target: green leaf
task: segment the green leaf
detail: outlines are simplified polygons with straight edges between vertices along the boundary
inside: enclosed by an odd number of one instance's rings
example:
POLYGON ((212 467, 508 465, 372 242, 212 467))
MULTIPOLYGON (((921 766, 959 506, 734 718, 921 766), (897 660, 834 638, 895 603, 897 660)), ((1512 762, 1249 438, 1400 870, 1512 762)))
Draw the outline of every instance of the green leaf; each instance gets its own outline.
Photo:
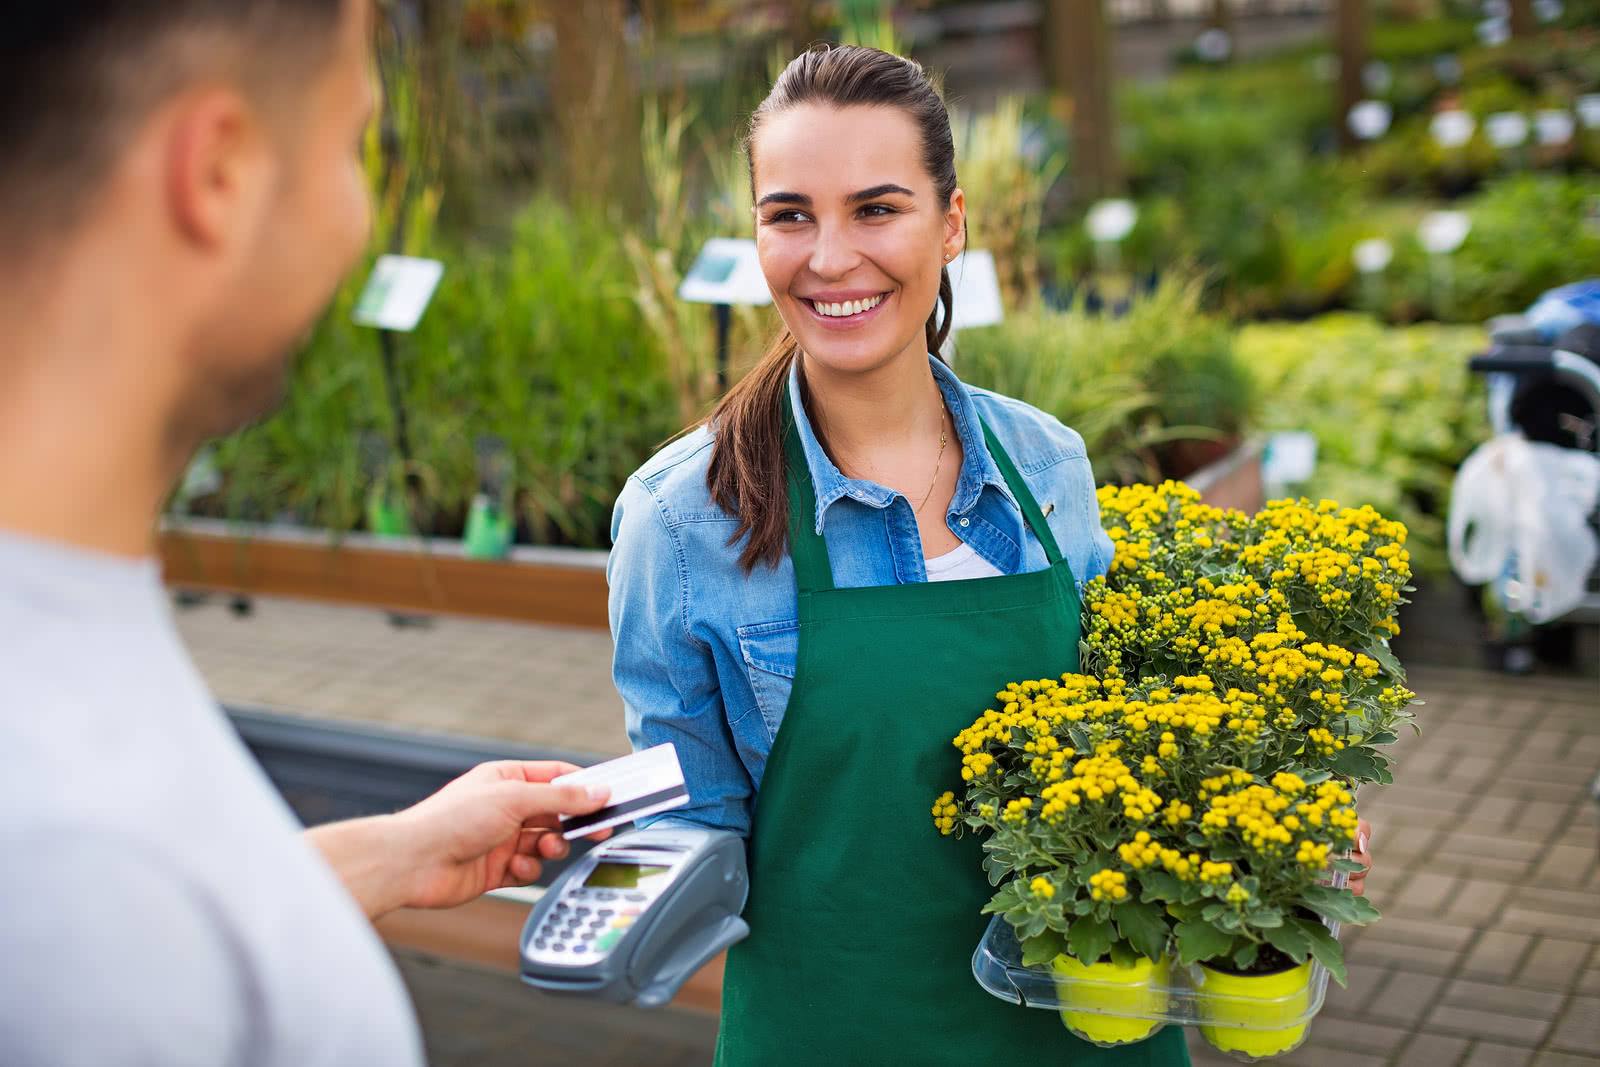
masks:
POLYGON ((1223 915, 1232 911, 1232 905, 1219 901, 1206 906, 1201 913, 1202 920, 1208 922, 1215 922, 1223 915))
POLYGON ((1143 884, 1142 901, 1149 902, 1161 900, 1174 901, 1182 896, 1182 883, 1173 875, 1160 871, 1141 873, 1141 880, 1143 884))
POLYGON ((1337 773, 1359 782, 1377 781, 1383 775, 1383 765, 1375 754, 1364 748, 1356 747, 1345 749, 1334 754, 1329 761, 1330 767, 1337 773))
POLYGON ((1048 962, 1066 951, 1066 941, 1058 934, 1050 931, 1046 931, 1022 941, 1022 964, 1026 967, 1048 962))
POLYGON ((1377 660, 1387 674, 1395 680, 1403 683, 1405 679, 1405 671, 1400 662, 1382 641, 1373 641, 1365 650, 1368 655, 1377 660))
POLYGON ((1264 930, 1263 935, 1271 945, 1291 958, 1297 965, 1304 963, 1311 948, 1310 939, 1294 921, 1281 926, 1264 930))
POLYGON ((1126 942, 1120 940, 1112 943, 1110 950, 1112 962, 1119 967, 1130 968, 1136 965, 1140 959, 1140 954, 1126 942))
POLYGON ((1397 737, 1392 731, 1378 731, 1366 738, 1363 743, 1370 745, 1388 745, 1397 742, 1397 737))
POLYGON ((1359 873, 1367 868, 1357 861, 1340 857, 1335 857, 1329 860, 1329 866, 1335 871, 1350 874, 1359 873))
POLYGON ((1233 942, 1233 937, 1204 922, 1184 922, 1175 928, 1180 962, 1185 965, 1198 961, 1215 959, 1228 954, 1233 942))
POLYGON ((1204 909, 1204 903, 1197 901, 1185 901, 1183 902, 1169 902, 1167 908, 1168 914, 1182 922, 1196 919, 1204 909))
POLYGON ((1252 941, 1247 941, 1233 956, 1233 963, 1240 969, 1246 969, 1254 964, 1259 953, 1259 945, 1252 941))
POLYGON ((1140 953, 1152 960, 1157 960, 1165 949, 1169 936, 1169 926, 1159 908, 1153 904, 1131 902, 1118 905, 1112 911, 1119 933, 1140 953))
POLYGON ((1342 947, 1327 928, 1322 924, 1311 920, 1296 918, 1290 922, 1308 937, 1310 953, 1342 987, 1346 985, 1346 972, 1342 954, 1342 947))
POLYGON ((1379 919, 1379 912, 1363 897, 1357 896, 1348 889, 1336 889, 1327 886, 1313 885, 1302 890, 1300 896, 1305 905, 1324 917, 1338 922, 1359 925, 1379 919))
POLYGON ((1084 917, 1072 923, 1068 933, 1068 943, 1071 954, 1082 963, 1097 963, 1108 951, 1115 938, 1115 932, 1111 923, 1091 917, 1084 917))
POLYGON ((992 852, 984 858, 983 866, 991 885, 997 886, 1013 872, 1009 864, 992 852))
POLYGON ((983 913, 987 914, 1006 911, 1017 906, 1021 887, 1019 882, 1014 881, 1007 884, 994 894, 984 908, 983 913))
POLYGON ((1047 929, 1046 917, 1041 913, 1036 913, 1028 918, 1017 930, 1020 939, 1030 939, 1042 935, 1047 929))

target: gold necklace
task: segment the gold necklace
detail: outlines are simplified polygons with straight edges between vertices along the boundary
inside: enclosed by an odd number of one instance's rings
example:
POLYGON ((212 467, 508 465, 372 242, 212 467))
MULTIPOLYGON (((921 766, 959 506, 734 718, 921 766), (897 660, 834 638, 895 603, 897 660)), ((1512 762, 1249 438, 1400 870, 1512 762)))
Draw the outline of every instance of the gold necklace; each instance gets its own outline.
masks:
POLYGON ((915 514, 919 514, 928 502, 934 489, 937 485, 942 464, 942 458, 945 453, 948 441, 946 430, 946 412, 943 405, 942 395, 940 399, 941 411, 940 446, 934 474, 928 490, 922 501, 915 510, 915 514))
MULTIPOLYGON (((926 505, 937 485, 943 459, 948 443, 946 424, 948 412, 944 405, 943 395, 935 388, 941 413, 940 434, 940 446, 934 473, 927 492, 922 500, 913 513, 918 515, 926 505)), ((859 477, 846 469, 841 454, 836 461, 841 473, 850 478, 859 477)), ((825 424, 822 431, 826 432, 825 424)), ((818 418, 819 425, 822 420, 818 418)))

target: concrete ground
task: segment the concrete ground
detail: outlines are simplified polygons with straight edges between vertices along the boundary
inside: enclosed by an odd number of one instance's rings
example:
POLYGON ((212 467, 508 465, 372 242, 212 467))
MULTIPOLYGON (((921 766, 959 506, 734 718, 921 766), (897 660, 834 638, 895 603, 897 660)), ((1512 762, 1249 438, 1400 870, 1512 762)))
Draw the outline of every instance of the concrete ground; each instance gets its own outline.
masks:
MULTIPOLYGON (((1397 785, 1362 793, 1362 808, 1375 827, 1369 894, 1385 915, 1377 925, 1346 933, 1350 988, 1333 989, 1305 1047, 1275 1062, 1306 1067, 1522 1067, 1600 1067, 1600 826, 1586 789, 1600 766, 1600 683, 1591 677, 1511 677, 1430 665, 1413 670, 1411 684, 1427 703, 1418 716, 1425 733, 1398 744, 1397 785)), ((609 682, 610 641, 603 632, 440 618, 431 627, 396 629, 378 611, 261 599, 250 616, 235 617, 218 601, 179 612, 179 623, 200 667, 223 699, 313 716, 372 721, 605 754, 627 751, 619 700, 609 682)), ((654 1013, 544 999, 507 976, 413 953, 400 956, 426 1029, 432 1059, 437 1065, 572 1064, 684 1065, 710 1062, 716 1024, 705 1016, 668 1010, 654 1013)), ((1233 1063, 1213 1053, 1191 1032, 1197 1065, 1233 1063)))

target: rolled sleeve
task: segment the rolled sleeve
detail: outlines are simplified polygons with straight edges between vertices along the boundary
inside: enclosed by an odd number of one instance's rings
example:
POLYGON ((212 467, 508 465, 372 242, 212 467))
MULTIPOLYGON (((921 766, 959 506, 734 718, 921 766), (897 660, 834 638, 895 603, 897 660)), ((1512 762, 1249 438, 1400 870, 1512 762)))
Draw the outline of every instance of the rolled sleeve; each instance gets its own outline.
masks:
POLYGON ((690 804, 662 815, 638 820, 641 826, 658 822, 685 823, 748 835, 754 789, 748 771, 739 756, 728 724, 712 649, 690 633, 688 575, 684 551, 652 491, 637 477, 630 479, 616 503, 612 524, 613 549, 607 565, 609 621, 614 642, 613 679, 624 703, 628 737, 635 751, 669 742, 674 745, 690 790, 690 804))

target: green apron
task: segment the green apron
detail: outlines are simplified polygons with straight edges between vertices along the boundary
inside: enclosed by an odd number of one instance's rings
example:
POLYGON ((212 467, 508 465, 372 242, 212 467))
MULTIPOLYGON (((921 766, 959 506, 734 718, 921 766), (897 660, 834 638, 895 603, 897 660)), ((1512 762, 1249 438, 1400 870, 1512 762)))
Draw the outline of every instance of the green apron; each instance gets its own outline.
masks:
POLYGON ((987 445, 1051 563, 1044 571, 963 581, 836 589, 825 546, 814 530, 814 493, 796 430, 790 425, 787 443, 792 554, 798 587, 799 647, 794 687, 758 793, 749 848, 751 936, 728 951, 717 1056, 718 1067, 770 1067, 787 1064, 908 1065, 1018 1063, 1088 1067, 1175 1067, 1189 1064, 1181 1028, 1169 1027, 1140 1044, 1105 1050, 1072 1037, 1055 1011, 1017 1007, 987 994, 971 975, 970 958, 989 920, 980 910, 993 892, 983 872, 980 841, 940 836, 929 811, 938 793, 961 784, 952 738, 983 711, 1007 682, 1055 676, 1077 668, 1081 609, 1074 578, 1030 492, 986 425, 987 445))

